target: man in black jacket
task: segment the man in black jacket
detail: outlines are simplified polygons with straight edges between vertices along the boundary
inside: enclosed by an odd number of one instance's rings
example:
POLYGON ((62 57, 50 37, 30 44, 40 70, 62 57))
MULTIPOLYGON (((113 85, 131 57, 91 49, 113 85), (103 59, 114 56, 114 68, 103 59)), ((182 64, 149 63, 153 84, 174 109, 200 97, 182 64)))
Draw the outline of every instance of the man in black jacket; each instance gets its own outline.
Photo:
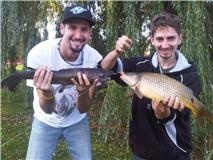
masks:
MULTIPOLYGON (((189 160, 192 149, 190 128, 189 123, 190 117, 190 113, 189 109, 185 108, 182 102, 176 96, 165 97, 160 106, 154 101, 144 97, 140 99, 134 94, 132 101, 132 114, 130 122, 129 135, 129 143, 133 153, 133 159, 138 160, 189 160)), ((151 42, 157 51, 149 57, 135 57, 123 59, 118 58, 121 54, 132 46, 132 40, 125 36, 119 38, 116 43, 115 49, 108 54, 99 64, 100 67, 104 69, 110 69, 120 73, 121 71, 128 72, 152 72, 165 74, 179 81, 193 90, 194 95, 197 96, 201 90, 199 76, 195 66, 187 60, 181 52, 176 48, 182 43, 181 25, 177 16, 167 13, 162 13, 156 16, 155 16, 151 23, 151 42)), ((116 80, 119 84, 120 79, 116 80)))

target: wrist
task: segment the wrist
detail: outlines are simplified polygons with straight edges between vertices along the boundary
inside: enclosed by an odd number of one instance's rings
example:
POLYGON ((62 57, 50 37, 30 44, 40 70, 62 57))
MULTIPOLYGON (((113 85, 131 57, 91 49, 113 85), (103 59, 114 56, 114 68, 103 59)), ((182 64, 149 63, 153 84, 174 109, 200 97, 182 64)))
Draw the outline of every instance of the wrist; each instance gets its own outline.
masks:
POLYGON ((170 114, 168 117, 164 118, 157 118, 156 116, 156 120, 158 123, 162 123, 165 124, 173 119, 175 119, 173 118, 177 116, 176 115, 172 110, 170 114))
POLYGON ((157 119, 164 119, 170 116, 171 112, 169 108, 164 108, 164 111, 162 111, 158 109, 154 110, 155 115, 157 119))
POLYGON ((38 90, 37 88, 37 92, 40 98, 44 100, 49 101, 55 99, 55 95, 54 95, 53 91, 46 91, 38 90))
POLYGON ((87 90, 79 91, 78 92, 78 97, 81 97, 87 95, 88 91, 88 88, 87 90))
POLYGON ((123 53, 123 52, 116 49, 114 51, 116 57, 117 57, 121 56, 119 55, 123 53))

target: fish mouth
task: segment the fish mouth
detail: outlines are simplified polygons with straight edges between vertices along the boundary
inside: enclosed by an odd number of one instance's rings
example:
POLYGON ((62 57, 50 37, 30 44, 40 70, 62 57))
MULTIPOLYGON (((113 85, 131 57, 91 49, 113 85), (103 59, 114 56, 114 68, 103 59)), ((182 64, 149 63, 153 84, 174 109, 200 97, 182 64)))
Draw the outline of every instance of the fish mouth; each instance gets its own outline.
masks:
POLYGON ((128 80, 126 76, 128 76, 123 72, 119 73, 121 74, 120 77, 125 83, 129 85, 129 87, 133 88, 137 85, 138 81, 137 81, 134 83, 130 83, 128 80))

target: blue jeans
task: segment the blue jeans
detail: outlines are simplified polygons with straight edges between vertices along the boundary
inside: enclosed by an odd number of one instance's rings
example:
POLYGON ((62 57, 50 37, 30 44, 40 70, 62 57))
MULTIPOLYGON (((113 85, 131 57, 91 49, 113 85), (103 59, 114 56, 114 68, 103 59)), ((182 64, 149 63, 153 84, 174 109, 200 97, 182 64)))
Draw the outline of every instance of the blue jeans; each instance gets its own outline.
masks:
POLYGON ((58 143, 59 139, 63 137, 66 143, 68 151, 73 160, 91 160, 91 150, 90 133, 88 119, 86 116, 83 120, 78 123, 68 127, 62 128, 55 128, 48 125, 42 122, 35 118, 34 118, 32 126, 30 138, 28 146, 27 155, 26 159, 29 160, 48 160, 52 159, 52 156, 58 143))

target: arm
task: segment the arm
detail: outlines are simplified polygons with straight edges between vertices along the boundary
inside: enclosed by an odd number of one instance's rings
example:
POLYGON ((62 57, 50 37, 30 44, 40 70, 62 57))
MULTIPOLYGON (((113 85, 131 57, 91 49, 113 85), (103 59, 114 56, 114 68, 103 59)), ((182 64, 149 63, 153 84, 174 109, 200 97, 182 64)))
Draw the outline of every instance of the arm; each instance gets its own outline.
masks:
POLYGON ((115 49, 107 54, 105 58, 101 61, 101 67, 104 69, 108 69, 108 70, 112 69, 115 64, 118 57, 125 51, 131 48, 132 44, 132 40, 130 39, 126 36, 123 36, 119 38, 118 39, 116 43, 115 49))
POLYGON ((78 109, 80 113, 83 113, 88 111, 92 105, 94 93, 95 93, 95 87, 93 84, 88 90, 88 92, 87 90, 85 94, 85 92, 81 94, 80 92, 77 102, 78 109))
POLYGON ((75 79, 71 79, 71 80, 76 86, 77 90, 79 94, 77 101, 77 106, 80 113, 84 113, 87 112, 92 105, 94 93, 95 93, 95 88, 98 81, 99 80, 95 80, 91 85, 86 75, 84 74, 80 75, 82 74, 78 73, 78 83, 75 79))
POLYGON ((46 67, 41 67, 36 70, 36 71, 33 78, 34 85, 36 88, 37 93, 39 98, 39 102, 40 106, 45 113, 50 114, 54 111, 55 107, 55 99, 52 85, 51 84, 53 73, 46 67))

